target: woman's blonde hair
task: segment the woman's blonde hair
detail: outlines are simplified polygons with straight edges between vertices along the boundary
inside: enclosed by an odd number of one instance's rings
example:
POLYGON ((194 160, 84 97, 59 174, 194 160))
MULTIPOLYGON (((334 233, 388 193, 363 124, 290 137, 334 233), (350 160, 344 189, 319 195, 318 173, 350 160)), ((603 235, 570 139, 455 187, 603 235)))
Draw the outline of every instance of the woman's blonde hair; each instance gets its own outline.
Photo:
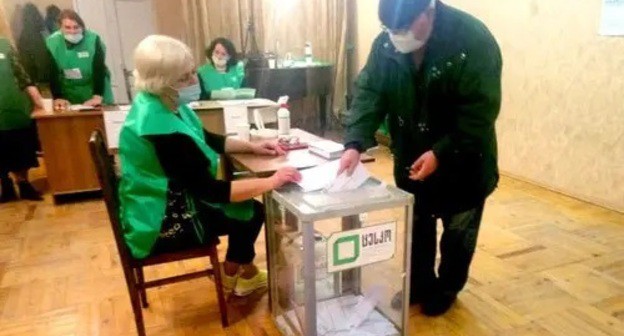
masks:
POLYGON ((195 63, 190 48, 182 42, 174 38, 162 35, 150 35, 141 41, 136 48, 134 52, 134 60, 135 68, 134 72, 135 82, 135 89, 139 91, 143 91, 155 94, 161 94, 165 88, 172 86, 183 76, 195 68, 195 63))

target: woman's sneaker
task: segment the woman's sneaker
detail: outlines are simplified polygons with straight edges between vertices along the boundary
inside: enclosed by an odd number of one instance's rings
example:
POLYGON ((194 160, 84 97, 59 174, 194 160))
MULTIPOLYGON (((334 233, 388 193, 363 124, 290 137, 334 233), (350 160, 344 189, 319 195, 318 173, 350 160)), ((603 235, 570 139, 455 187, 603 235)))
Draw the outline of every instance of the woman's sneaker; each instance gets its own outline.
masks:
POLYGON ((221 278, 224 291, 226 295, 229 295, 234 289, 237 283, 239 277, 239 273, 237 273, 233 276, 227 276, 223 270, 222 264, 220 270, 221 274, 221 278))
POLYGON ((255 291, 266 287, 268 283, 268 277, 267 272, 263 270, 259 270, 257 274, 253 277, 249 279, 245 279, 241 277, 238 278, 234 289, 234 294, 240 297, 249 295, 255 291))

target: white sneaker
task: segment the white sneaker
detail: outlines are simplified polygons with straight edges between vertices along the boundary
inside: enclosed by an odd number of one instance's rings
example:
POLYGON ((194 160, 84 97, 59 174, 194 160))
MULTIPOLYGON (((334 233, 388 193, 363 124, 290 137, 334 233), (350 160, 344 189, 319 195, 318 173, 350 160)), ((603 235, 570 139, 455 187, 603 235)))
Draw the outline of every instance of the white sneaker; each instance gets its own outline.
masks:
POLYGON ((234 290, 234 294, 240 297, 249 295, 255 291, 266 287, 268 283, 268 276, 267 271, 263 270, 259 270, 257 274, 253 277, 249 279, 245 279, 239 276, 236 282, 234 290))
POLYGON ((234 276, 230 276, 226 275, 223 269, 223 265, 221 265, 220 269, 223 288, 226 295, 228 295, 233 291, 236 286, 239 276, 240 272, 237 272, 234 276))

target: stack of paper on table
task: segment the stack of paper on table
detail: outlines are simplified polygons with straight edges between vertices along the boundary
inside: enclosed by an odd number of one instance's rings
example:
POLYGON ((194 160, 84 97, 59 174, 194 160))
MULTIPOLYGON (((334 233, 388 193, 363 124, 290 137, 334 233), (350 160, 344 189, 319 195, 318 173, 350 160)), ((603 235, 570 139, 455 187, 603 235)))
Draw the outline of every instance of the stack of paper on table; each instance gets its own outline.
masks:
POLYGON ((75 105, 71 105, 69 108, 70 111, 88 111, 99 110, 99 107, 90 106, 86 105, 81 105, 77 104, 75 105))
POLYGON ((224 100, 245 99, 254 99, 256 92, 256 90, 252 88, 243 88, 237 89, 229 88, 225 88, 220 90, 215 90, 211 92, 211 99, 216 100, 224 100))
POLYGON ((317 141, 309 143, 309 151, 314 154, 318 155, 327 159, 335 159, 340 157, 344 151, 344 147, 342 144, 329 140, 320 140, 322 141, 317 141))

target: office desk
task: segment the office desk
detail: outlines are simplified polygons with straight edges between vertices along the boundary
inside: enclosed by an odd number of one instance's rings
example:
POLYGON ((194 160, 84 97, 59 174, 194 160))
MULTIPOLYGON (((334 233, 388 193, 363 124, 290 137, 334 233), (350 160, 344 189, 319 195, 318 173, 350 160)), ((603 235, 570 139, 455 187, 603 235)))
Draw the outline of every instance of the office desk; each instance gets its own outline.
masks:
MULTIPOLYGON (((100 189, 88 147, 88 141, 92 131, 98 128, 104 130, 103 114, 107 110, 117 109, 113 107, 107 107, 102 110, 88 111, 71 111, 49 112, 42 110, 33 111, 32 117, 36 122, 46 167, 48 184, 55 201, 61 196, 80 193, 99 191, 100 189)), ((224 125, 223 107, 216 101, 200 102, 195 108, 204 126, 208 131, 219 134, 225 134, 224 125)), ((267 100, 253 100, 246 104, 249 108, 258 108, 275 105, 275 103, 267 100)))
MULTIPOLYGON (((257 177, 265 177, 269 176, 282 167, 291 166, 300 169, 313 167, 328 162, 329 160, 311 153, 306 149, 288 151, 285 156, 261 156, 253 154, 229 154, 227 155, 233 165, 235 170, 242 171, 246 171, 257 177)), ((315 141, 323 140, 323 138, 300 129, 291 129, 291 135, 299 138, 301 142, 309 143, 315 141)), ((376 159, 367 154, 362 154, 361 159, 362 163, 372 162, 376 159)))

